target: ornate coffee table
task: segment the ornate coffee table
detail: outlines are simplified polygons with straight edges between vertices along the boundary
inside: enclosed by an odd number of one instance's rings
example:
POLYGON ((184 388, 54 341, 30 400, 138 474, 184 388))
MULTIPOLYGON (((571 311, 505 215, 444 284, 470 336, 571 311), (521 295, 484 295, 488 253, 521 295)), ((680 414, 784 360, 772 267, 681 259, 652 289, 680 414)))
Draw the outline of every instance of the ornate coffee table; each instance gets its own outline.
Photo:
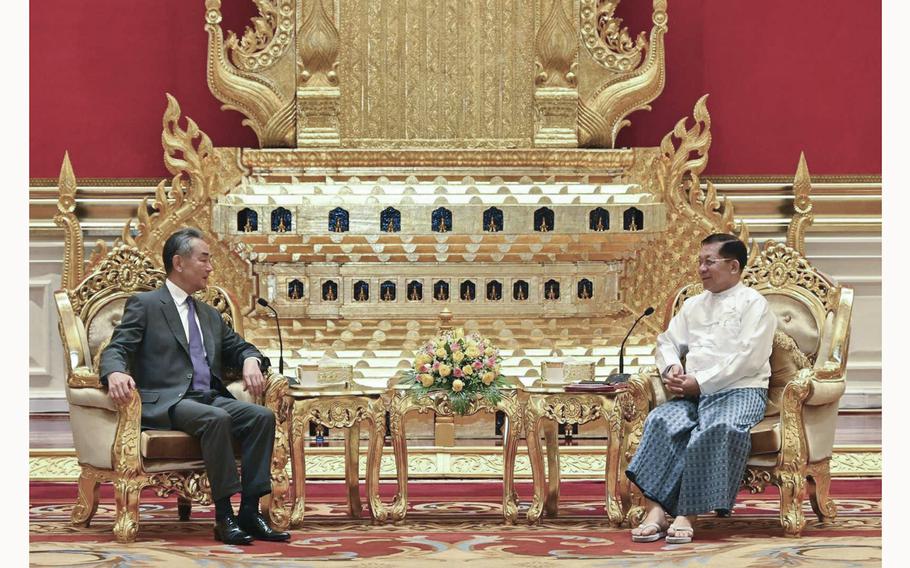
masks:
POLYGON ((606 487, 605 508, 611 526, 621 526, 629 505, 629 485, 621 473, 629 457, 628 452, 623 451, 625 435, 629 430, 628 424, 633 424, 637 406, 633 397, 639 392, 633 389, 623 390, 611 393, 588 393, 566 392, 563 385, 545 385, 522 388, 527 398, 524 406, 526 439, 533 477, 534 495, 527 517, 530 524, 538 523, 544 511, 548 517, 557 517, 560 482, 560 477, 557 424, 569 425, 586 423, 602 418, 607 422, 609 436, 606 459, 605 476, 606 487), (546 441, 547 467, 545 472, 540 440, 542 433, 546 441))
MULTIPOLYGON (((397 473, 398 491, 389 510, 389 517, 394 521, 402 521, 406 516, 408 501, 408 462, 405 420, 408 413, 415 411, 420 413, 433 412, 438 416, 454 416, 448 397, 442 393, 433 393, 420 397, 415 396, 408 386, 396 386, 391 391, 389 403, 391 432, 397 473)), ((506 417, 503 438, 503 515, 506 523, 514 524, 517 519, 518 499, 514 487, 514 465, 518 442, 522 429, 522 411, 517 388, 502 389, 502 398, 498 404, 491 404, 483 399, 478 399, 471 403, 466 414, 472 414, 483 411, 492 413, 503 411, 506 417)))
POLYGON ((362 511, 359 487, 359 455, 361 422, 368 422, 369 442, 366 472, 367 496, 372 518, 377 521, 384 521, 388 513, 379 498, 379 473, 385 430, 385 404, 381 396, 386 390, 354 386, 350 388, 331 387, 327 388, 291 386, 286 393, 290 417, 288 424, 291 449, 292 475, 295 491, 295 500, 289 524, 293 529, 302 525, 305 511, 305 437, 310 422, 329 428, 345 429, 345 478, 349 514, 353 517, 359 517, 362 511))

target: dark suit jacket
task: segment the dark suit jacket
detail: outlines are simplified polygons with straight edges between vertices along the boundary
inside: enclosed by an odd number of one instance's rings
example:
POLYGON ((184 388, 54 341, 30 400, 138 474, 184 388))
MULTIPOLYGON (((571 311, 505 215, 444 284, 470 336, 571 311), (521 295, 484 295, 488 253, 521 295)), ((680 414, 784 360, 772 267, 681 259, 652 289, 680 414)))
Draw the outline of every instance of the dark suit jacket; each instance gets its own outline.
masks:
MULTIPOLYGON (((172 429, 168 410, 182 399, 191 386, 193 374, 188 343, 176 306, 166 285, 162 285, 159 289, 134 295, 128 299, 121 322, 114 330, 111 341, 102 353, 99 373, 105 383, 109 374, 116 371, 129 373, 136 383, 142 402, 142 427, 153 429, 172 429)), ((202 302, 196 302, 206 355, 211 370, 212 386, 226 396, 233 397, 224 386, 222 380, 224 367, 241 367, 246 357, 259 357, 263 371, 269 367, 269 361, 253 345, 245 341, 228 326, 214 308, 202 302)))

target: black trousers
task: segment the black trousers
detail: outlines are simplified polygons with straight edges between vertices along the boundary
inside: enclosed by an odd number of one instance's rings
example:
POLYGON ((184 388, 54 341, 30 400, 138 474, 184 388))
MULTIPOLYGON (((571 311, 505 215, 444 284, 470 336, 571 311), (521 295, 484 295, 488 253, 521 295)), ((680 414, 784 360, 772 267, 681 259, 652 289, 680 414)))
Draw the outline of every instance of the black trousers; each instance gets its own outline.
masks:
POLYGON ((211 487, 212 496, 215 500, 241 492, 245 496, 261 496, 271 492, 270 466, 275 434, 275 419, 272 411, 262 406, 236 400, 222 395, 215 390, 201 391, 189 390, 183 399, 168 410, 174 428, 198 438, 211 487), (241 474, 239 479, 231 438, 237 438, 241 448, 241 474))

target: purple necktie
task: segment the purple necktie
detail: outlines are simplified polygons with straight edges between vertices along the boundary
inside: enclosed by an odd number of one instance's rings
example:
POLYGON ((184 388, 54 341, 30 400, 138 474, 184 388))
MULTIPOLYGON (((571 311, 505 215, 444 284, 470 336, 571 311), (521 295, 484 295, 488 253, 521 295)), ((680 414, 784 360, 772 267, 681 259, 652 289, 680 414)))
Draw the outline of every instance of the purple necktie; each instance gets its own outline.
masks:
POLYGON ((195 315, 195 303, 192 297, 187 297, 188 315, 189 350, 193 368, 193 373, 192 390, 203 391, 210 389, 211 379, 210 370, 205 356, 201 334, 195 315))

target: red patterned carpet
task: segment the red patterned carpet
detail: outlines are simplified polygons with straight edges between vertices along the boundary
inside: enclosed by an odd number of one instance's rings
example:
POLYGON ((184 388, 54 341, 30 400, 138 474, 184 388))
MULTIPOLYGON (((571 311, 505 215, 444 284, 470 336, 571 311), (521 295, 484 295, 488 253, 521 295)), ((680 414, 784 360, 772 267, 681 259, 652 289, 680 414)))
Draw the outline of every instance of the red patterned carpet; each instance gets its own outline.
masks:
MULTIPOLYGON (((257 543, 248 547, 227 546, 212 540, 212 507, 195 506, 191 521, 178 521, 175 498, 160 499, 149 491, 142 497, 139 539, 131 545, 116 544, 111 533, 114 508, 110 486, 103 487, 101 504, 90 529, 72 528, 68 522, 76 491, 75 484, 32 483, 30 489, 30 563, 34 566, 286 566, 324 566, 339 560, 358 560, 358 566, 425 566, 468 561, 478 565, 542 566, 558 559, 558 566, 647 566, 800 567, 805 566, 860 567, 881 565, 881 480, 835 480, 832 489, 840 511, 836 522, 821 526, 806 505, 807 526, 801 539, 784 538, 778 519, 777 493, 771 488, 760 496, 741 493, 732 518, 703 517, 697 525, 695 541, 689 545, 645 544, 632 543, 627 528, 613 530, 605 523, 602 482, 564 482, 561 489, 560 518, 546 520, 538 527, 501 525, 499 484, 487 482, 412 483, 410 487, 411 506, 406 520, 399 525, 372 525, 366 510, 362 519, 347 518, 341 483, 308 483, 306 526, 293 532, 290 544, 257 543)), ((531 497, 530 484, 517 484, 522 503, 519 518, 521 522, 531 497)), ((383 483, 383 500, 390 500, 393 486, 383 483)))

